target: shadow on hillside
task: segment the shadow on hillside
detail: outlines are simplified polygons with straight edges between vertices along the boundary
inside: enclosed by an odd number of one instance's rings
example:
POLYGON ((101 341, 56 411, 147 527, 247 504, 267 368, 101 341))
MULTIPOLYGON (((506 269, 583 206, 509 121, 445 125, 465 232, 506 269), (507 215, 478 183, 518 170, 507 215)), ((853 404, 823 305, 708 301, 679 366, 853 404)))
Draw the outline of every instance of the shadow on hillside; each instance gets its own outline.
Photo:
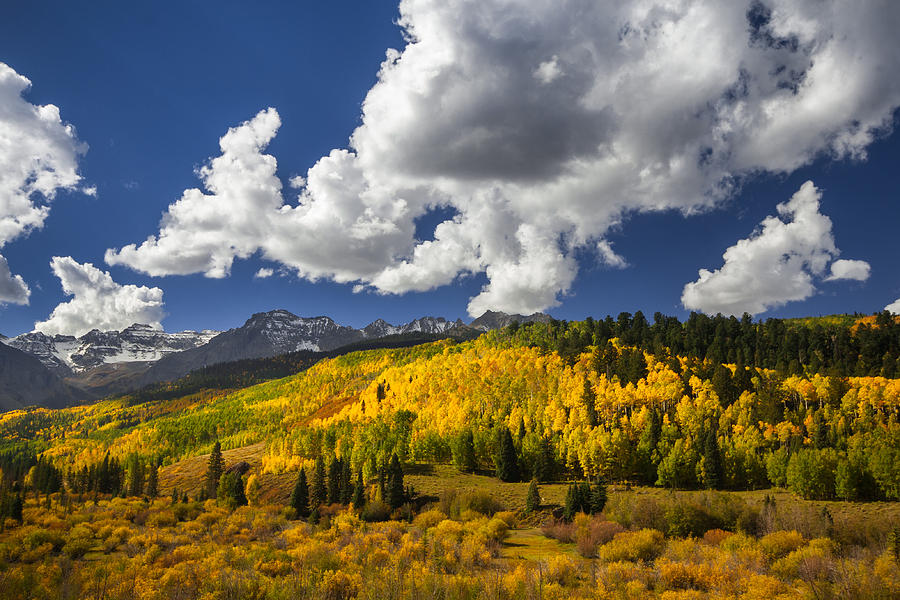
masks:
POLYGON ((410 464, 404 465, 403 469, 404 475, 410 475, 429 476, 434 475, 434 467, 432 464, 422 463, 414 463, 410 464))

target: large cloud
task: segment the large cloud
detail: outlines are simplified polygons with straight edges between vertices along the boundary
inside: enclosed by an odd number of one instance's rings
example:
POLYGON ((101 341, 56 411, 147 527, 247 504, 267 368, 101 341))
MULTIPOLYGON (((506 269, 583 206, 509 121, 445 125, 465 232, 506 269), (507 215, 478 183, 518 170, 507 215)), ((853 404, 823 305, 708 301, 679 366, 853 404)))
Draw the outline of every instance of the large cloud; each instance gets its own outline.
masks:
POLYGON ((89 263, 81 264, 70 257, 53 257, 50 264, 54 273, 59 279, 64 292, 73 298, 57 306, 46 321, 35 323, 35 329, 51 335, 60 334, 80 336, 93 329, 108 330, 120 330, 134 323, 148 324, 161 329, 160 322, 164 316, 163 307, 163 292, 160 288, 130 285, 120 285, 113 280, 108 272, 103 272, 89 263))
POLYGON ((876 135, 890 127, 894 109, 900 104, 900 79, 884 75, 900 70, 894 34, 900 25, 900 4, 888 1, 855 4, 836 1, 709 2, 636 0, 609 4, 587 0, 403 0, 400 21, 409 41, 402 52, 391 50, 363 104, 362 122, 351 137, 349 150, 334 150, 309 169, 297 203, 284 204, 273 158, 262 153, 278 127, 278 115, 271 108, 222 137, 222 154, 199 173, 210 194, 190 189, 165 214, 159 234, 141 244, 107 252, 107 261, 154 274, 201 272, 214 277, 226 275, 232 260, 257 251, 311 279, 326 277, 389 293, 433 289, 467 273, 486 272, 489 282, 468 308, 473 315, 487 308, 527 313, 554 305, 575 279, 575 249, 591 248, 597 260, 621 267, 603 236, 633 212, 680 210, 687 214, 709 208, 732 196, 744 177, 763 172, 790 172, 820 156, 861 158, 876 135), (437 206, 454 208, 455 217, 438 225, 428 241, 415 240, 415 219, 437 206))
MULTIPOLYGON (((831 219, 819 212, 821 193, 811 181, 806 181, 788 202, 776 205, 781 218, 770 216, 763 220, 758 230, 747 239, 742 239, 725 251, 723 267, 715 271, 700 269, 698 281, 686 284, 681 301, 687 309, 697 309, 710 314, 720 313, 738 315, 745 313, 757 314, 789 302, 806 299, 816 292, 815 280, 824 276, 827 266, 838 253, 833 237, 831 219)), ((831 263, 831 274, 826 280, 848 279, 863 280, 868 279, 869 265, 863 260, 838 260, 831 263)))
MULTIPOLYGON (((62 122, 58 108, 51 104, 41 106, 29 103, 22 97, 32 83, 4 63, 0 62, 0 249, 9 242, 42 226, 50 210, 49 203, 60 189, 75 189, 81 179, 77 171, 78 156, 86 150, 86 146, 78 142, 73 127, 62 122)), ((11 276, 6 260, 0 266, 0 302, 28 303, 29 290, 22 278, 11 276)))
POLYGON ((899 299, 885 307, 885 311, 886 310, 894 314, 900 315, 900 299, 899 299))
POLYGON ((10 270, 7 260, 0 254, 0 306, 4 303, 23 304, 27 304, 30 296, 30 290, 20 275, 13 275, 10 270))

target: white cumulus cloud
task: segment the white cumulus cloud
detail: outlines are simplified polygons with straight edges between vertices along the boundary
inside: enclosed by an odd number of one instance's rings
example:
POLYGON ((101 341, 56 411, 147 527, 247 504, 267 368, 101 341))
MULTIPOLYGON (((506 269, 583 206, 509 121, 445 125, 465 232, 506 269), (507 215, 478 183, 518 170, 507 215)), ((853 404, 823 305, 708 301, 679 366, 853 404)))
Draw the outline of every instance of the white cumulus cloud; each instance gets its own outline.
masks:
POLYGON ((147 324, 161 329, 160 322, 165 315, 163 308, 163 292, 160 288, 117 284, 107 272, 102 271, 89 263, 80 264, 70 257, 52 257, 50 265, 54 274, 60 280, 64 293, 73 298, 56 306, 47 320, 35 323, 35 330, 51 335, 60 334, 80 336, 93 329, 108 330, 121 330, 135 323, 147 324))
MULTIPOLYGON (((779 217, 770 216, 763 220, 759 228, 748 238, 740 240, 724 252, 724 266, 714 271, 700 268, 698 280, 685 285, 681 299, 684 306, 711 314, 719 313, 737 315, 745 313, 757 314, 789 302, 806 299, 816 293, 815 280, 823 277, 829 264, 839 252, 835 245, 830 218, 819 212, 821 193, 811 181, 806 181, 788 202, 776 205, 779 217)), ((865 261, 851 260, 833 261, 830 280, 842 279, 866 280, 870 266, 865 261)))
POLYGON ((871 269, 868 262, 860 260, 852 260, 840 259, 832 262, 830 275, 826 279, 826 281, 846 280, 865 281, 869 278, 871 269))
MULTIPOLYGON (((8 243, 42 226, 50 210, 49 203, 60 189, 74 190, 82 179, 77 170, 79 155, 86 151, 86 146, 77 141, 74 128, 61 120, 59 109, 54 105, 33 105, 23 98, 32 83, 5 63, 0 62, 0 249, 8 243)), ((30 290, 21 276, 11 274, 6 260, 0 257, 0 303, 28 304, 30 290)), ((85 193, 96 194, 96 188, 88 188, 85 193)))
POLYGON ((886 310, 894 314, 900 315, 900 298, 892 303, 885 307, 885 311, 886 310))
MULTIPOLYGON (((362 121, 351 137, 348 149, 333 149, 291 185, 300 187, 297 198, 283 198, 274 157, 263 152, 281 124, 273 108, 228 132, 221 140, 222 154, 198 172, 207 192, 188 190, 165 213, 157 235, 106 254, 109 264, 124 264, 154 275, 200 272, 212 277, 226 276, 233 260, 258 252, 310 280, 327 278, 388 294, 431 289, 468 274, 485 273, 490 281, 469 306, 470 315, 488 309, 528 313, 558 304, 577 274, 576 249, 596 246, 598 259, 614 266, 626 260, 601 244, 607 231, 637 212, 677 210, 690 215, 732 197, 744 178, 765 172, 788 173, 820 156, 862 159, 874 138, 888 129, 900 99, 900 78, 884 76, 900 70, 894 35, 900 26, 900 4, 887 1, 858 4, 837 1, 783 0, 710 3, 686 0, 603 3, 590 0, 469 1, 465 0, 402 0, 399 21, 409 43, 401 51, 390 50, 362 106, 362 121), (436 206, 453 208, 455 216, 437 225, 429 240, 416 240, 415 220, 436 206)), ((798 280, 794 297, 808 292, 798 280)))
POLYGON ((6 258, 0 255, 0 306, 4 303, 21 304, 27 304, 30 296, 30 289, 20 275, 12 275, 6 258))
POLYGON ((270 268, 261 268, 254 274, 254 278, 263 279, 271 277, 274 273, 274 270, 270 268))

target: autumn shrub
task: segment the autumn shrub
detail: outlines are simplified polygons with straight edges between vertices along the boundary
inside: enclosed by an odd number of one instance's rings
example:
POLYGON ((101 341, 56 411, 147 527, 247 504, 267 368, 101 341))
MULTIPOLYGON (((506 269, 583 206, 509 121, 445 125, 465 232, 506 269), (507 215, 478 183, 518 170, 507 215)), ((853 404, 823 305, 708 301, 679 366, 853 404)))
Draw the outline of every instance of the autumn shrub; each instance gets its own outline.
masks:
POLYGON ((508 528, 512 529, 516 527, 518 523, 518 519, 515 512, 511 511, 498 511, 493 516, 505 522, 508 528))
POLYGON ((154 528, 164 528, 173 526, 178 520, 171 510, 159 510, 151 513, 146 520, 146 526, 154 528))
POLYGON ((897 521, 896 517, 886 516, 879 513, 866 515, 844 512, 836 516, 828 536, 844 548, 853 546, 876 549, 885 545, 891 532, 900 525, 897 521))
MULTIPOLYGON (((452 517, 458 517, 463 513, 467 511, 473 511, 485 516, 492 516, 496 513, 504 510, 503 505, 494 499, 489 493, 482 491, 468 491, 458 493, 452 495, 448 506, 444 512, 452 517)), ((442 498, 441 504, 442 511, 446 503, 442 498)))
POLYGON ((662 558, 655 563, 660 580, 665 589, 678 590, 693 590, 708 591, 723 585, 729 577, 722 568, 708 563, 675 562, 662 558))
POLYGON ((772 564, 772 572, 785 579, 799 578, 808 581, 824 578, 829 575, 831 568, 831 559, 834 548, 833 542, 825 538, 818 538, 811 541, 807 544, 792 551, 772 564))
POLYGON ((731 532, 725 531, 721 529, 711 529, 704 533, 703 538, 704 543, 714 546, 718 546, 726 539, 734 534, 731 532))
POLYGON ((379 499, 375 499, 365 504, 360 514, 360 518, 364 521, 369 522, 377 522, 386 521, 390 518, 391 512, 390 507, 379 499))
POLYGON ((549 582, 558 584, 562 586, 572 586, 576 582, 578 571, 577 565, 571 557, 559 554, 554 556, 548 560, 546 567, 546 577, 549 582))
POLYGON ((605 507, 604 512, 608 519, 619 523, 628 529, 656 529, 662 531, 667 530, 667 522, 665 517, 666 507, 664 503, 658 499, 651 496, 625 493, 612 494, 605 507))
POLYGON ((432 509, 430 510, 424 511, 417 515, 413 521, 413 525, 419 528, 423 531, 430 529, 446 518, 446 515, 438 509, 432 509))
POLYGON ((49 544, 52 550, 58 550, 64 545, 65 541, 62 535, 57 531, 53 531, 39 528, 31 531, 24 536, 22 543, 25 550, 31 550, 49 544))
POLYGON ((616 534, 623 532, 624 528, 618 523, 604 520, 600 515, 590 516, 579 514, 572 523, 575 530, 575 537, 576 549, 581 556, 588 558, 596 556, 597 547, 612 540, 616 534))
POLYGON ((574 524, 563 520, 558 520, 552 517, 542 525, 541 530, 544 536, 551 538, 563 543, 572 543, 575 539, 576 528, 574 524))
POLYGON ((597 555, 606 562, 625 561, 635 561, 640 560, 649 561, 659 556, 664 547, 663 535, 660 531, 651 529, 644 529, 637 531, 620 533, 615 535, 612 541, 600 547, 597 555))
POLYGON ((681 500, 673 502, 666 508, 665 515, 667 527, 666 532, 668 536, 675 537, 702 536, 707 530, 720 527, 722 523, 702 506, 695 503, 681 500))
POLYGON ((794 530, 790 531, 779 531, 768 534, 759 540, 760 546, 765 556, 771 560, 777 559, 787 555, 805 544, 807 540, 798 532, 794 530))
POLYGON ((494 517, 479 527, 480 533, 485 536, 488 540, 499 543, 503 541, 509 534, 509 526, 506 521, 496 517, 494 517))
POLYGON ((344 571, 326 571, 323 576, 320 591, 322 600, 348 600, 355 597, 358 594, 361 582, 359 575, 353 576, 344 571))

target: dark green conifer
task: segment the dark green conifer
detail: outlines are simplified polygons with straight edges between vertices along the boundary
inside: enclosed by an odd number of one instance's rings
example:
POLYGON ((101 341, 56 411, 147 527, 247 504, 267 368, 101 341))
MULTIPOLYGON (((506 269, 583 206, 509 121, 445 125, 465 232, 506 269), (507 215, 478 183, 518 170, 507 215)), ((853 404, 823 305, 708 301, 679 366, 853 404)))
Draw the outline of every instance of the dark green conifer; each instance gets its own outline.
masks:
POLYGON ((352 503, 355 509, 360 510, 365 504, 366 499, 365 496, 365 489, 362 472, 361 468, 358 473, 356 484, 353 491, 352 503))
POLYGON ((328 469, 327 500, 329 504, 332 504, 340 502, 341 492, 341 483, 342 461, 334 457, 329 464, 328 469))
POLYGON ((540 493, 537 479, 533 478, 531 481, 526 498, 526 512, 531 513, 540 508, 540 493))
POLYGON ((327 493, 324 461, 320 455, 316 460, 315 465, 310 492, 309 505, 312 510, 327 501, 327 493))
POLYGON ((457 438, 453 456, 455 464, 460 471, 470 473, 475 471, 477 466, 474 442, 474 437, 471 429, 467 428, 461 432, 457 438))
POLYGON ((403 476, 403 471, 396 453, 393 453, 391 459, 389 466, 387 470, 386 492, 386 503, 393 509, 399 508, 405 502, 405 498, 403 476))
POLYGON ((354 487, 351 478, 351 471, 349 458, 342 461, 342 466, 340 478, 340 502, 345 505, 350 503, 353 497, 354 487))
POLYGON ((290 499, 290 503, 299 518, 304 518, 308 517, 310 513, 309 504, 309 490, 306 476, 305 469, 301 468, 299 475, 290 499))
POLYGON ((602 512, 607 502, 607 487, 606 482, 602 476, 598 475, 594 480, 593 484, 590 491, 590 514, 598 514, 602 512))
POLYGON ((156 462, 154 459, 150 465, 147 481, 146 492, 147 496, 151 498, 156 498, 158 494, 158 467, 156 462))
POLYGON ((512 437, 511 433, 507 427, 501 427, 498 433, 498 437, 499 447, 497 453, 496 475, 501 481, 508 482, 516 482, 521 480, 519 468, 518 457, 512 437))
POLYGON ((206 478, 206 489, 207 497, 212 498, 216 498, 217 489, 220 479, 224 471, 225 463, 222 455, 220 442, 216 441, 209 457, 206 478))

